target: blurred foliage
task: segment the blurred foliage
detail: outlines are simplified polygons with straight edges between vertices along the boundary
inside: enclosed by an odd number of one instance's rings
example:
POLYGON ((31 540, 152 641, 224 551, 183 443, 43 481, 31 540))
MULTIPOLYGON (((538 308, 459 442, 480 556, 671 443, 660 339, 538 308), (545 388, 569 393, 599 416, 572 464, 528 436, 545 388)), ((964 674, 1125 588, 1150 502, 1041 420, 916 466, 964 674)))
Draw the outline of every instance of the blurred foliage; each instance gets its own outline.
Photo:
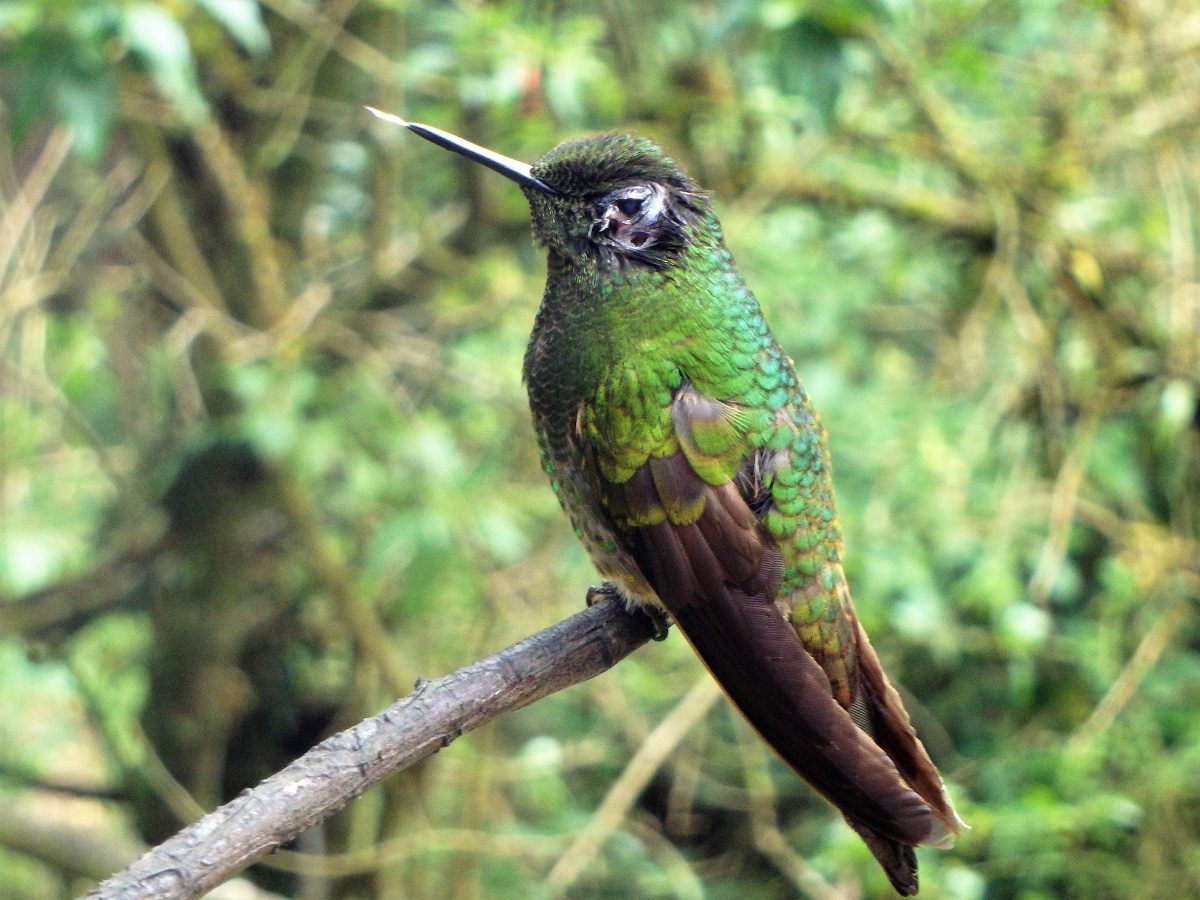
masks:
MULTIPOLYGON (((923 898, 1175 897, 1200 893, 1200 334, 1200 19, 1190 1, 745 0, 733 4, 198 0, 4 0, 0 12, 0 416, 0 805, 50 824, 40 849, 0 815, 0 897, 63 897, 106 872, 63 863, 52 843, 100 848, 134 833, 152 841, 400 694, 570 614, 593 576, 538 468, 518 370, 545 268, 513 185, 367 117, 368 102, 529 160, 576 133, 622 127, 660 140, 715 196, 733 250, 829 428, 857 608, 973 828, 951 852, 921 852, 923 898)), ((675 636, 597 678, 480 731, 365 797, 259 874, 286 895, 390 897, 890 897, 888 887, 859 841, 720 704, 671 753, 578 873, 579 836, 651 733, 704 673, 675 636)))

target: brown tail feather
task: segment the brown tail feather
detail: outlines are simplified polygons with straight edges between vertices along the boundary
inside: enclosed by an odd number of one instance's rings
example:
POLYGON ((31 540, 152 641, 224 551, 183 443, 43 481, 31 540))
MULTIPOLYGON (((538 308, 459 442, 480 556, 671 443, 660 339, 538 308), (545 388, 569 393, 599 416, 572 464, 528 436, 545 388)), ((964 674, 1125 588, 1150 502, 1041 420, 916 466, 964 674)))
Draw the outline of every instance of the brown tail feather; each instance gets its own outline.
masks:
POLYGON ((911 846, 925 841, 934 828, 930 806, 904 782, 892 761, 833 699, 827 676, 802 646, 796 634, 768 597, 731 588, 714 568, 719 566, 706 551, 707 544, 697 525, 662 525, 639 528, 639 557, 680 629, 740 711, 784 761, 851 819, 887 839, 911 846))
POLYGON ((847 817, 848 823, 859 835, 885 872, 895 890, 902 896, 915 896, 918 892, 918 867, 914 849, 906 844, 886 838, 862 824, 847 817))
POLYGON ((960 823, 945 795, 939 775, 914 732, 900 698, 887 680, 866 635, 855 620, 846 638, 857 643, 860 693, 853 707, 857 720, 835 698, 829 677, 774 602, 782 572, 782 554, 731 481, 718 487, 702 482, 681 452, 669 457, 655 458, 621 485, 608 485, 608 507, 625 520, 627 546, 645 577, 713 676, 752 726, 789 766, 839 809, 874 854, 898 892, 906 897, 917 892, 916 844, 940 843, 957 832, 960 823))
POLYGON ((875 740, 893 761, 907 783, 929 804, 934 814, 934 828, 923 843, 935 846, 946 846, 960 831, 963 825, 946 794, 942 778, 912 726, 910 718, 899 695, 887 678, 864 629, 855 621, 858 638, 858 657, 862 687, 867 694, 875 740))

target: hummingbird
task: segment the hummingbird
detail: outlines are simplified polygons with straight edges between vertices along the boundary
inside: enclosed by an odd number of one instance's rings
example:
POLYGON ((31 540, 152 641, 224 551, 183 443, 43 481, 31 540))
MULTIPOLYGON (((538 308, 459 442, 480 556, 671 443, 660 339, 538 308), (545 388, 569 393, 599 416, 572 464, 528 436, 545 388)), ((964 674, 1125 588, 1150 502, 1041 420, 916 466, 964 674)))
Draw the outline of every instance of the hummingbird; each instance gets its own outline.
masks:
POLYGON ((651 140, 618 133, 567 141, 528 165, 433 127, 367 109, 456 154, 475 160, 517 183, 529 201, 534 238, 548 253, 547 283, 524 358, 524 374, 542 465, 559 500, 605 583, 592 592, 617 594, 630 606, 669 615, 744 718, 791 768, 840 811, 877 859, 899 895, 918 893, 916 846, 948 847, 964 826, 855 612, 841 560, 843 550, 825 432, 789 358, 773 337, 757 302, 734 263, 709 196, 651 140))

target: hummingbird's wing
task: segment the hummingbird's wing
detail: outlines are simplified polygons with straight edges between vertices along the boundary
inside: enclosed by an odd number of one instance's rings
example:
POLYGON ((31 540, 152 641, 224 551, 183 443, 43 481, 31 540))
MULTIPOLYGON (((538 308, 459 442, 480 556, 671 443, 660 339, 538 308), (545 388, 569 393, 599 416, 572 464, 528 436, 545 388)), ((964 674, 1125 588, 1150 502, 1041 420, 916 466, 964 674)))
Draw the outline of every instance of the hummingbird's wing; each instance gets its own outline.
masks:
POLYGON ((839 640, 808 648, 791 612, 796 598, 780 595, 782 586, 796 584, 788 575, 786 554, 769 526, 775 502, 769 485, 788 463, 786 455, 765 448, 748 451, 738 406, 705 397, 685 382, 674 394, 654 452, 631 455, 618 430, 582 409, 577 434, 591 481, 621 543, 707 667, 748 721, 790 766, 841 811, 871 849, 901 895, 917 893, 915 845, 945 845, 961 825, 945 793, 940 776, 914 732, 900 698, 887 679, 845 593, 832 619, 839 640))

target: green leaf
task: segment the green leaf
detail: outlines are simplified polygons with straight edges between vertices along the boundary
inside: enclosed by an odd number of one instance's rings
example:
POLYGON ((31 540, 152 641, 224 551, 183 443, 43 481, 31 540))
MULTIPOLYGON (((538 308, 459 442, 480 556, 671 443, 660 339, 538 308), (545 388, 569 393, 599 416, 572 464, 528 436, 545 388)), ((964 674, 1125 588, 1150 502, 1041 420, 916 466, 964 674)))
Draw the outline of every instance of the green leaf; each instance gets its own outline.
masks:
POLYGON ((816 116, 821 126, 829 126, 845 77, 845 66, 842 47, 843 39, 833 31, 811 18, 796 20, 783 31, 776 63, 779 83, 782 92, 802 98, 816 116))
POLYGON ((207 115, 207 106, 200 92, 195 66, 187 36, 179 22, 159 6, 141 2, 126 9, 122 18, 122 36, 136 62, 143 67, 163 96, 187 119, 194 122, 207 115))
POLYGON ((86 159, 93 160, 98 158, 105 144, 112 125, 114 110, 115 85, 109 72, 92 74, 90 78, 76 78, 64 77, 56 87, 55 93, 59 112, 63 120, 71 129, 74 136, 74 150, 86 159))
POLYGON ((94 160, 99 156, 111 127, 114 109, 115 79, 104 49, 114 30, 114 23, 102 14, 81 14, 72 20, 68 29, 48 27, 36 28, 11 40, 3 55, 4 69, 16 75, 11 80, 15 94, 11 110, 13 135, 18 145, 38 125, 55 116, 74 133, 74 151, 85 159, 94 160))
POLYGON ((270 48, 270 36, 262 19, 259 4, 254 0, 197 0, 198 5, 204 9, 225 28, 247 53, 257 56, 266 53, 270 48))

